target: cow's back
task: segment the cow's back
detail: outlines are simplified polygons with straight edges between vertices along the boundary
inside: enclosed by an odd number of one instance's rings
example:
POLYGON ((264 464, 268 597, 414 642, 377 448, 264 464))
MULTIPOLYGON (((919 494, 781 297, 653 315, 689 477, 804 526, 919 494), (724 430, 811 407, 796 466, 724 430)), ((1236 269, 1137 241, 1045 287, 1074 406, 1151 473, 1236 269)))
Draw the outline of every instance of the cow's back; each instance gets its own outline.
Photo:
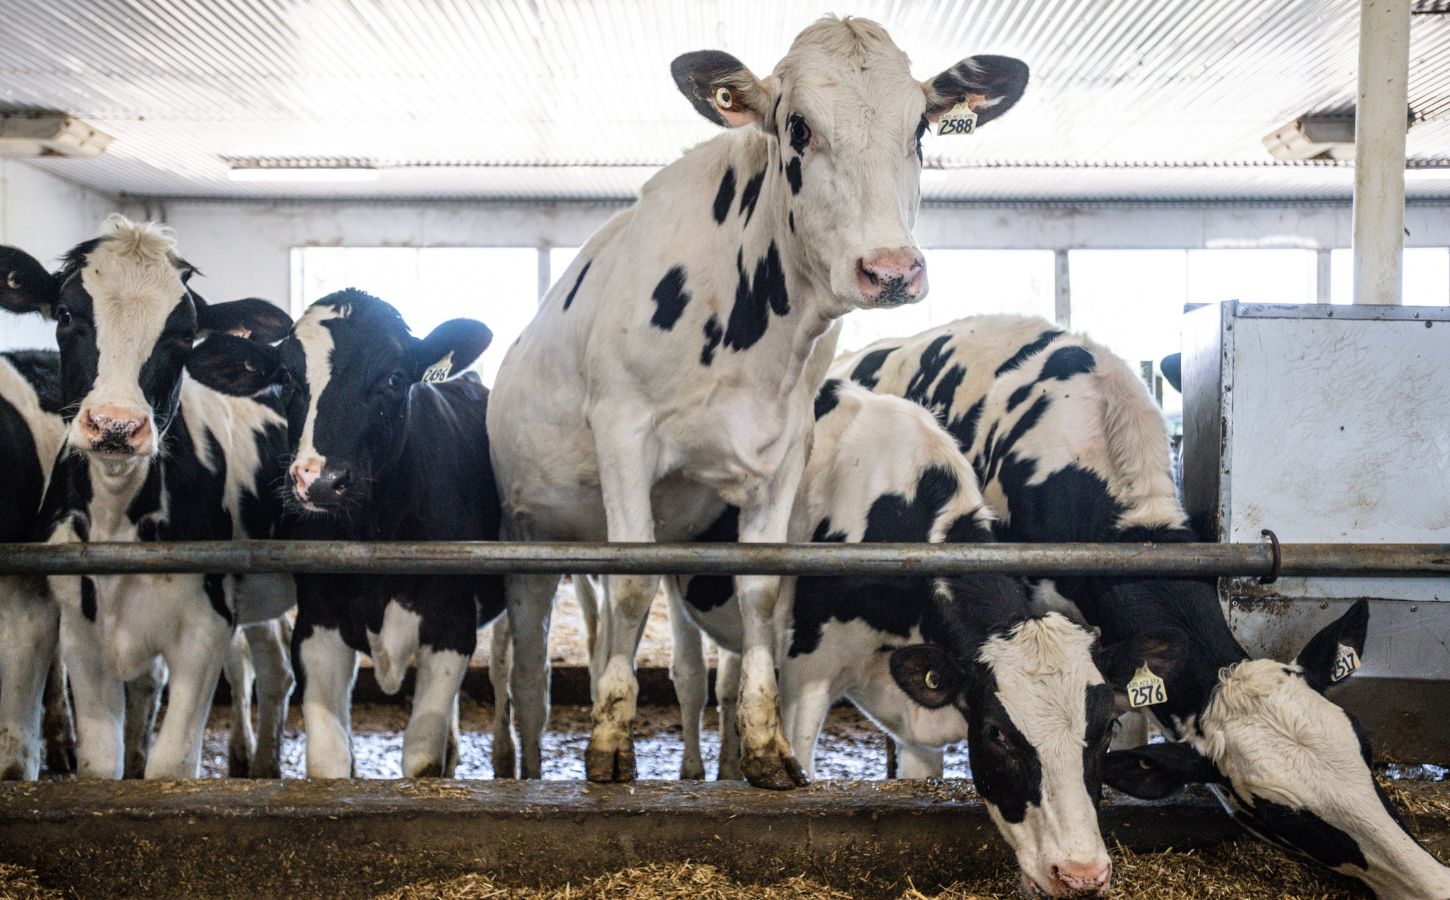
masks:
POLYGON ((832 376, 850 378, 878 392, 902 396, 931 409, 959 443, 979 477, 987 502, 1001 518, 1008 537, 1031 541, 1110 541, 1132 529, 1182 528, 1184 519, 1174 486, 1165 421, 1146 388, 1121 359, 1082 334, 1069 333, 1040 318, 983 315, 959 320, 906 339, 886 339, 835 361, 832 376))
POLYGON ((13 542, 33 539, 34 524, 52 466, 63 441, 64 425, 60 413, 58 354, 48 351, 20 351, 0 354, 0 460, 4 469, 4 477, 0 479, 0 541, 13 542))

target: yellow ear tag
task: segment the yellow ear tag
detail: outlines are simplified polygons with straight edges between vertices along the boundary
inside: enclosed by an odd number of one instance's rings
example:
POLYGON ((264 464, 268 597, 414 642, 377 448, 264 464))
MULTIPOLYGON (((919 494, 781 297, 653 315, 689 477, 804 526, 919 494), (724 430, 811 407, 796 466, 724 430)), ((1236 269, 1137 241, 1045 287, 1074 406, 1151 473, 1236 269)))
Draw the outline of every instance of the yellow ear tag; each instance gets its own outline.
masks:
POLYGON ((970 101, 964 101, 951 109, 938 120, 936 134, 940 136, 957 135, 970 135, 975 133, 978 114, 970 108, 970 101))
POLYGON ((925 674, 923 680, 926 687, 933 690, 938 689, 941 683, 938 673, 934 670, 928 670, 925 674))
POLYGON ((1351 646, 1340 644, 1338 648, 1338 654, 1334 662, 1331 674, 1331 683, 1336 684, 1347 678, 1361 666, 1361 661, 1356 650, 1351 646))
POLYGON ((1130 707, 1134 709, 1164 703, 1167 699, 1165 683, 1162 678, 1154 674, 1145 662, 1137 671, 1126 687, 1130 707))
POLYGON ((422 383, 432 383, 444 381, 449 377, 452 367, 452 350, 447 355, 424 371, 421 379, 422 383))

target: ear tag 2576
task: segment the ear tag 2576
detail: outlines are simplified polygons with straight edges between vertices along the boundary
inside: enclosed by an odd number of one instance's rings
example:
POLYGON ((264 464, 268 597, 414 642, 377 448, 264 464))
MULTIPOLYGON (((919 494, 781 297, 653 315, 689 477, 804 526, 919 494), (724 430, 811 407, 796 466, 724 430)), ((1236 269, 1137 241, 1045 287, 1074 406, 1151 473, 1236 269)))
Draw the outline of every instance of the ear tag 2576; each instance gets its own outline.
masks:
POLYGON ((1338 647, 1338 654, 1334 662, 1331 674, 1331 683, 1336 684, 1347 678, 1361 666, 1361 661, 1355 648, 1341 643, 1338 647))
POLYGON ((434 383, 444 381, 449 377, 452 367, 452 350, 447 355, 424 371, 421 379, 422 383, 434 383))
POLYGON ((964 101, 951 109, 938 120, 936 134, 940 136, 957 135, 970 135, 975 133, 978 114, 970 108, 969 101, 964 101))
POLYGON ((1134 709, 1164 703, 1167 699, 1165 683, 1162 678, 1154 674, 1145 662, 1137 671, 1126 687, 1130 707, 1134 709))

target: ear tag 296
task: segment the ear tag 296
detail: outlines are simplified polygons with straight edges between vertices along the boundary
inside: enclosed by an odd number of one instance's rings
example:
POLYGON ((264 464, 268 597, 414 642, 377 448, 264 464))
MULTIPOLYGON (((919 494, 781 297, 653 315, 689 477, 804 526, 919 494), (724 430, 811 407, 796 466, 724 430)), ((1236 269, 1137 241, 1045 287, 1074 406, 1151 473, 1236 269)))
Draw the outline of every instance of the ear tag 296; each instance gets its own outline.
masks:
POLYGON ((1165 683, 1162 678, 1154 674, 1145 662, 1137 671, 1126 687, 1130 707, 1134 709, 1164 703, 1167 699, 1165 683))
POLYGON ((970 135, 975 133, 978 114, 970 108, 969 101, 964 101, 951 109, 938 120, 936 134, 940 136, 955 135, 970 135))
POLYGON ((452 367, 452 350, 447 355, 425 370, 421 379, 422 383, 434 383, 444 381, 449 377, 452 367))
POLYGON ((1338 654, 1335 659, 1331 674, 1331 683, 1336 684, 1347 678, 1362 665, 1357 650, 1350 646, 1341 643, 1338 647, 1338 654))

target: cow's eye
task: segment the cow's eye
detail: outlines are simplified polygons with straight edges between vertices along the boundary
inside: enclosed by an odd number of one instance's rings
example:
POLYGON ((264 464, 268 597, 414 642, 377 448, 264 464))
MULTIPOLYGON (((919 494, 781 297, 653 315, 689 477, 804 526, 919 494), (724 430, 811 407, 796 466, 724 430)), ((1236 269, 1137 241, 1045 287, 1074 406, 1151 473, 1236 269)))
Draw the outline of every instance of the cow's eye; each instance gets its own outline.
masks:
POLYGON ((394 371, 389 377, 387 382, 390 387, 396 389, 403 387, 406 382, 406 376, 400 371, 394 371))
POLYGON ((800 115, 791 115, 789 122, 789 133, 791 146, 798 153, 802 153, 811 140, 812 134, 811 129, 800 115))
POLYGON ((58 325, 62 327, 69 326, 72 321, 72 315, 66 306, 62 305, 57 305, 54 311, 54 318, 58 325))

